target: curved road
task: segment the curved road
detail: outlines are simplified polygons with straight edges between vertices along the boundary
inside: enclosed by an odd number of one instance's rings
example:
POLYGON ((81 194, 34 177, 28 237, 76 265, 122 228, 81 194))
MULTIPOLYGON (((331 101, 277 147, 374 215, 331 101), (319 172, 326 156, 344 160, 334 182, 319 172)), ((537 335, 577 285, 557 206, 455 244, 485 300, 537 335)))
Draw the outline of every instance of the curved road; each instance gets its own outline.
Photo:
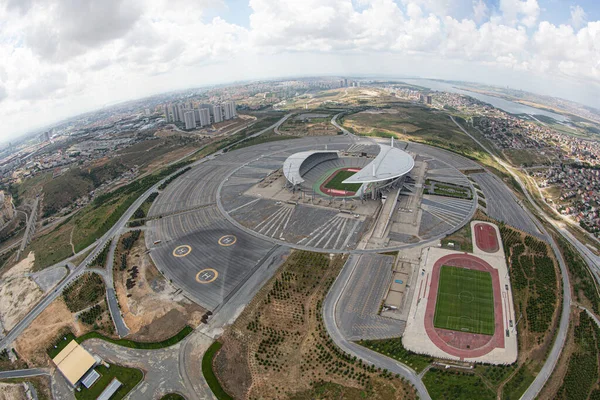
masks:
MULTIPOLYGON (((559 326, 553 345, 547 358, 545 363, 533 382, 520 399, 535 399, 540 392, 551 375, 555 367, 566 341, 566 337, 568 332, 571 301, 571 291, 569 279, 568 270, 561 253, 556 243, 543 226, 539 227, 547 237, 559 263, 562 277, 563 295, 563 301, 559 326)), ((478 140, 466 131, 454 118, 450 117, 455 124, 468 136, 474 141, 496 161, 506 169, 517 182, 528 200, 539 214, 548 222, 557 229, 558 232, 571 243, 571 238, 577 240, 569 234, 571 237, 565 235, 564 230, 557 226, 556 222, 545 213, 535 202, 518 175, 513 172, 511 166, 499 158, 478 140)), ((530 211, 526 208, 524 208, 526 212, 530 211)))
POLYGON ((325 299, 322 312, 324 324, 327 331, 336 345, 342 350, 361 359, 366 363, 387 369, 391 372, 402 376, 414 385, 421 399, 430 399, 428 392, 419 375, 413 370, 406 365, 352 342, 347 340, 342 333, 339 328, 335 317, 337 304, 356 266, 360 256, 356 255, 351 255, 348 259, 342 270, 336 279, 325 299))

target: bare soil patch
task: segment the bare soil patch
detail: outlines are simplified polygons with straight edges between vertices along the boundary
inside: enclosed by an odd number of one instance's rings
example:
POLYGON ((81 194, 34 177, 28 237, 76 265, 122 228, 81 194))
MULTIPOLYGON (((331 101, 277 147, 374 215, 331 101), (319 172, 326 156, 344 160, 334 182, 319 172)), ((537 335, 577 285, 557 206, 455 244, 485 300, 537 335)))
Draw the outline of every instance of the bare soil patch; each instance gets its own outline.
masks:
POLYGON ((9 400, 26 399, 26 395, 24 385, 23 383, 0 383, 0 400, 9 400))
POLYGON ((39 300, 42 296, 42 292, 32 279, 25 275, 33 269, 35 257, 31 251, 29 255, 4 273, 0 285, 0 315, 2 328, 7 331, 11 330, 14 326, 39 300))
POLYGON ((146 252, 143 232, 135 242, 130 250, 125 249, 123 242, 130 234, 124 235, 121 240, 115 256, 114 281, 117 296, 125 322, 131 332, 129 337, 134 340, 145 341, 159 341, 169 338, 178 332, 186 325, 197 326, 205 310, 186 298, 181 291, 168 282, 159 272, 146 252), (123 255, 127 260, 123 269, 123 255))
POLYGON ((62 298, 58 298, 48 306, 19 337, 15 342, 15 348, 20 358, 26 360, 29 366, 48 366, 50 361, 45 350, 54 342, 61 332, 70 330, 77 336, 85 333, 91 329, 83 325, 76 321, 62 298))

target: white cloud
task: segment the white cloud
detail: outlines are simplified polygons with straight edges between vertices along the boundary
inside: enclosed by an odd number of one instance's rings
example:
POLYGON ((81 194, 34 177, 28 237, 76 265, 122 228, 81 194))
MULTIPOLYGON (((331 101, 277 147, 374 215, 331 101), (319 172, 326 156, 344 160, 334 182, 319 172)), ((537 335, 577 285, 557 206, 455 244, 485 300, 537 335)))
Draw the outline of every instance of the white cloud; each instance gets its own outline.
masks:
POLYGON ((569 21, 572 26, 577 29, 585 25, 587 21, 587 15, 586 13, 581 6, 577 5, 575 6, 571 6, 570 9, 570 13, 571 17, 569 21))
POLYGON ((534 26, 539 16, 540 8, 537 0, 500 0, 499 7, 504 19, 509 25, 522 24, 530 28, 534 26))
POLYGON ((475 22, 480 23, 486 19, 487 19, 489 14, 489 10, 486 4, 483 0, 473 0, 473 15, 475 22))
MULTIPOLYGON (((251 11, 248 29, 218 17, 206 20, 207 8, 219 10, 228 7, 220 0, 189 1, 185 0, 41 0, 17 1, 11 0, 0 6, 0 102, 0 118, 8 122, 2 127, 19 127, 24 130, 35 115, 37 125, 106 104, 168 90, 215 82, 278 75, 317 73, 352 73, 358 71, 389 74, 399 71, 412 74, 446 75, 453 71, 464 79, 491 71, 490 78, 517 73, 575 82, 586 80, 587 87, 600 84, 600 21, 587 22, 583 9, 574 6, 569 25, 555 25, 544 21, 538 22, 540 10, 537 0, 500 0, 496 15, 492 16, 484 0, 317 0, 249 0, 251 11), (456 5, 472 7, 472 18, 461 19, 448 15, 456 5), (317 66, 306 61, 318 59, 327 61, 317 66)), ((0 131, 2 137, 12 132, 0 131)), ((509 83, 498 78, 500 84, 509 83)))

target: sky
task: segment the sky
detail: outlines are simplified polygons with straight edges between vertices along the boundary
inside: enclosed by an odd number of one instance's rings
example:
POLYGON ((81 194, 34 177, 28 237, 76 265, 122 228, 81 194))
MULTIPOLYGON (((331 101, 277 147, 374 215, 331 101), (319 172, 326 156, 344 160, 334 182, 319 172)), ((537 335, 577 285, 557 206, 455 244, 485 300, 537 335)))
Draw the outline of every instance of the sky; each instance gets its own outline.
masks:
POLYGON ((600 108, 600 0, 239 0, 0 0, 0 142, 68 117, 119 102, 168 91, 242 80, 319 75, 366 76, 412 76, 473 81, 510 87, 569 99, 600 108))

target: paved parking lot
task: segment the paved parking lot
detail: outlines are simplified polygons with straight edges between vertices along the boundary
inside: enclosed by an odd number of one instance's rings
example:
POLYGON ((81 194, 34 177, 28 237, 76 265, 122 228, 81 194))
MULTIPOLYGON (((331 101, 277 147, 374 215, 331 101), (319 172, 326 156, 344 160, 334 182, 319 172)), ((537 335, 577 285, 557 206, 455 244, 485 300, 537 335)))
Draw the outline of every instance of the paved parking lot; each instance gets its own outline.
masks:
POLYGON ((366 254, 361 256, 359 261, 338 304, 336 318, 345 337, 350 340, 371 339, 380 339, 401 336, 406 325, 404 321, 381 317, 378 313, 385 294, 390 284, 392 277, 392 268, 394 261, 394 257, 377 254, 366 254))

